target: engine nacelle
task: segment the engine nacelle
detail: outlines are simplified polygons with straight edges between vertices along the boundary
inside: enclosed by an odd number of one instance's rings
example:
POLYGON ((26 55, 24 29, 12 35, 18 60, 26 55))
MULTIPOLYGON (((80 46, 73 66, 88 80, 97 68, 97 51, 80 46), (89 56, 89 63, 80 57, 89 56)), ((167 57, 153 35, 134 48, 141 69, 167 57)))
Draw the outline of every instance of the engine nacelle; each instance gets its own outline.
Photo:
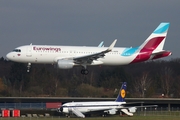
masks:
MULTIPOLYGON (((56 112, 61 112, 60 108, 55 109, 58 111, 56 112)), ((62 109, 62 111, 63 111, 63 110, 62 109)))
POLYGON ((68 69, 73 68, 74 64, 73 60, 58 60, 57 64, 58 68, 63 69, 68 69))
POLYGON ((132 108, 128 108, 129 112, 131 113, 135 113, 137 109, 136 107, 130 107, 132 108))
POLYGON ((112 110, 107 110, 107 113, 111 115, 115 115, 117 110, 115 109, 110 109, 112 110))

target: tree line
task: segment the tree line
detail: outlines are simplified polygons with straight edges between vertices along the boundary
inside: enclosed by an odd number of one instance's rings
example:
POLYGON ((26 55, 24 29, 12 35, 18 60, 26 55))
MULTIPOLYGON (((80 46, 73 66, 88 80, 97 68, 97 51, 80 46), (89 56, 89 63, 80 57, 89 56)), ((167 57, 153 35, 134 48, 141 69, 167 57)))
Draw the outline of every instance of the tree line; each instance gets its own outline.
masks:
POLYGON ((151 61, 122 66, 88 66, 89 74, 87 75, 82 75, 80 72, 82 67, 75 67, 72 69, 65 70, 59 69, 55 65, 43 64, 32 64, 30 71, 31 72, 27 72, 27 64, 8 61, 2 57, 0 60, 0 96, 3 97, 52 97, 116 97, 118 93, 121 86, 122 82, 127 82, 127 90, 126 97, 171 97, 176 98, 180 97, 180 60, 179 58, 168 60, 169 61, 161 60, 151 61))

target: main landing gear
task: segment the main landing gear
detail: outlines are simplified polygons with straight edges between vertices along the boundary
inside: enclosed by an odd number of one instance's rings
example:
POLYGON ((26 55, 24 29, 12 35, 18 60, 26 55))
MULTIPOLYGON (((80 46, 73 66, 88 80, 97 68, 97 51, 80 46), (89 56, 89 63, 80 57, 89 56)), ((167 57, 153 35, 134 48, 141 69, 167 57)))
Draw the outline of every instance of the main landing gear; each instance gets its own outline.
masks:
POLYGON ((86 69, 82 69, 81 72, 81 74, 86 75, 90 72, 86 69))
POLYGON ((83 69, 81 70, 81 74, 86 75, 90 72, 85 68, 87 68, 86 65, 83 65, 83 69))
POLYGON ((27 68, 27 72, 30 72, 31 63, 28 63, 27 68))

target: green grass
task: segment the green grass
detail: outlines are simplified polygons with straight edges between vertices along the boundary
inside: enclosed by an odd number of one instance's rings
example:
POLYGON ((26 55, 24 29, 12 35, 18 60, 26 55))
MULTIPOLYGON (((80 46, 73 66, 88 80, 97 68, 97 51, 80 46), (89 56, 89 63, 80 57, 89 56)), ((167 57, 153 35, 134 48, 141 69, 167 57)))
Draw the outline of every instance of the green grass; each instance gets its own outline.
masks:
MULTIPOLYGON (((107 117, 91 117, 85 118, 83 119, 92 120, 180 120, 180 116, 135 116, 131 117, 123 116, 125 117, 114 116, 111 116, 107 117)), ((26 118, 28 117, 23 118, 19 117, 21 118, 14 118, 10 117, 8 118, 0 118, 0 120, 81 120, 84 118, 72 118, 58 117, 54 117, 44 118, 46 117, 40 118, 26 118)))
MULTIPOLYGON (((134 115, 133 117, 129 117, 125 115, 125 116, 114 115, 105 117, 96 117, 92 115, 92 117, 87 117, 83 119, 84 118, 78 118, 73 115, 73 116, 70 117, 72 118, 68 118, 63 115, 62 117, 62 115, 58 116, 42 117, 26 117, 12 118, 14 117, 4 118, 0 117, 0 120, 82 120, 86 119, 87 120, 180 120, 180 111, 137 111, 134 115)), ((53 115, 52 113, 51 115, 53 115)))

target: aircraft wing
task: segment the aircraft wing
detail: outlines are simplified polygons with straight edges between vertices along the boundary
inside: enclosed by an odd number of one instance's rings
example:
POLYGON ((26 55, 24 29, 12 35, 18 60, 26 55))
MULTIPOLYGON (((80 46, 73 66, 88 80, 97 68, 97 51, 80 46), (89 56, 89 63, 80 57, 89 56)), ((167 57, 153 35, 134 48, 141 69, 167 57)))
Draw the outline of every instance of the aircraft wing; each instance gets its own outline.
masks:
POLYGON ((122 104, 122 108, 119 109, 121 109, 134 107, 138 108, 147 107, 157 107, 157 105, 143 105, 143 106, 139 104, 143 104, 145 102, 129 102, 131 103, 126 103, 122 104))
POLYGON ((73 114, 74 114, 79 117, 84 118, 85 118, 85 115, 80 112, 80 111, 75 108, 70 109, 72 110, 73 114))
POLYGON ((111 45, 110 44, 109 48, 103 51, 96 53, 83 56, 75 57, 73 58, 74 62, 74 63, 79 64, 88 64, 92 63, 93 60, 98 60, 96 59, 101 58, 105 56, 105 53, 107 53, 111 51, 112 51, 112 50, 116 43, 117 39, 115 39, 111 45))
POLYGON ((129 116, 133 116, 133 113, 135 113, 138 107, 139 108, 144 108, 153 107, 157 107, 157 105, 146 105, 144 106, 122 106, 121 108, 117 108, 117 110, 119 110, 123 112, 129 116))
POLYGON ((121 108, 118 109, 125 109, 135 107, 136 108, 140 108, 153 107, 157 107, 157 105, 147 105, 143 106, 125 106, 121 108))

